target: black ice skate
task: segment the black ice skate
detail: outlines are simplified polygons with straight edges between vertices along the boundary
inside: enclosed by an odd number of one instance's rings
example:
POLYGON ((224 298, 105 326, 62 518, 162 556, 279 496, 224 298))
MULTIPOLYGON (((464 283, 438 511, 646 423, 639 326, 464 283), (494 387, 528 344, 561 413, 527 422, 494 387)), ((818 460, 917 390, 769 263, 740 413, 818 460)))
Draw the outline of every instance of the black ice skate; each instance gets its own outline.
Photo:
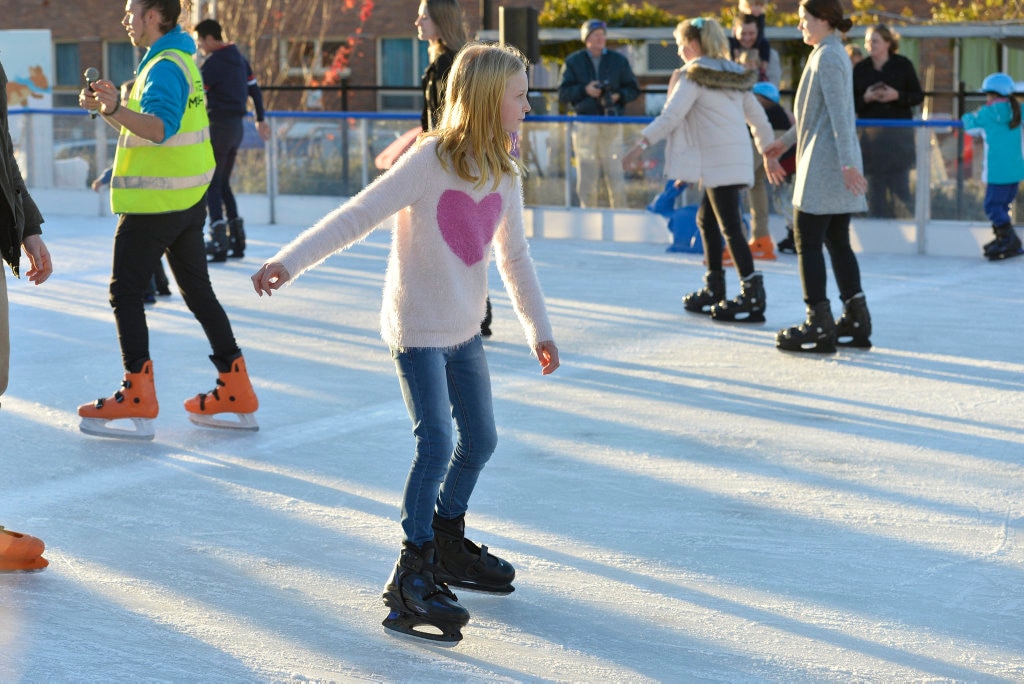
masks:
POLYGON ((228 257, 229 241, 227 231, 227 222, 223 220, 217 220, 210 225, 209 232, 209 238, 206 243, 206 253, 209 258, 208 261, 212 263, 218 263, 225 262, 228 257))
POLYGON ((720 269, 706 272, 704 279, 705 286, 700 290, 685 295, 682 300, 685 310, 694 313, 710 314, 712 307, 724 298, 726 293, 724 272, 720 269))
POLYGON ((818 353, 836 353, 836 326, 831 313, 829 300, 825 300, 807 308, 807 319, 803 324, 779 331, 776 337, 776 344, 777 348, 784 351, 818 353))
POLYGON ((860 292, 844 302, 843 314, 836 322, 836 345, 840 346, 867 349, 871 348, 870 336, 872 331, 871 320, 864 294, 860 292))
POLYGON ((1002 260, 1018 256, 1024 254, 1024 248, 1022 248, 1022 243, 1011 224, 1007 223, 993 228, 996 235, 996 239, 985 246, 984 255, 988 260, 993 261, 1002 260))
POLYGON ((243 258, 246 245, 246 234, 244 228, 244 220, 240 217, 236 217, 228 220, 228 241, 230 252, 228 256, 232 258, 243 258))
POLYGON ((478 545, 465 538, 465 515, 452 519, 444 519, 435 514, 433 522, 437 552, 437 562, 435 570, 435 578, 440 582, 471 591, 507 595, 515 590, 511 583, 515 577, 515 570, 510 563, 489 553, 486 545, 478 545))
POLYGON ((435 547, 431 541, 420 547, 404 542, 401 554, 383 595, 384 604, 392 610, 382 624, 387 629, 416 637, 438 642, 442 645, 454 645, 462 639, 461 628, 468 623, 470 615, 446 585, 435 579, 435 547))
POLYGON ((718 321, 752 323, 765 322, 766 297, 762 273, 754 272, 741 281, 741 292, 736 298, 729 300, 724 299, 712 306, 710 312, 712 319, 718 321))

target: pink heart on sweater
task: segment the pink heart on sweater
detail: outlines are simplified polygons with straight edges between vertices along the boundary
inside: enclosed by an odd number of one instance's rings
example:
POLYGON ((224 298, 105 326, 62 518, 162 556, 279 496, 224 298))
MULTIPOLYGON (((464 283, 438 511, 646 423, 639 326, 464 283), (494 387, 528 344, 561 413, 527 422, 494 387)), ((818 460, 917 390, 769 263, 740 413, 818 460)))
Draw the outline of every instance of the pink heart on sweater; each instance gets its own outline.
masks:
POLYGON ((457 256, 468 266, 472 266, 484 258, 486 248, 492 240, 502 208, 502 196, 496 192, 489 194, 478 203, 469 195, 461 191, 448 189, 444 191, 439 200, 437 210, 437 219, 443 238, 453 253, 457 256))

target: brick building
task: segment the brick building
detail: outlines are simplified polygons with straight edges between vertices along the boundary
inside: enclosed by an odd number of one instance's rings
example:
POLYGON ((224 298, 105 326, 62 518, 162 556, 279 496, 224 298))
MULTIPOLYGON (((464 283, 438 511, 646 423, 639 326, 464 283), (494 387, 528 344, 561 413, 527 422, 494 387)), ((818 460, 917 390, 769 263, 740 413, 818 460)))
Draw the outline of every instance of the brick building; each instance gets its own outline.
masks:
MULTIPOLYGON (((347 103, 350 110, 417 110, 419 105, 415 91, 376 91, 376 86, 416 87, 426 59, 426 46, 415 39, 416 0, 272 0, 266 4, 237 0, 195 0, 186 4, 182 22, 188 24, 213 13, 225 26, 228 39, 237 41, 253 62, 264 87, 325 84, 322 106, 330 110, 340 108, 339 91, 331 86, 342 73, 351 87, 347 103), (337 61, 340 47, 345 58, 337 61)), ((55 106, 74 106, 84 67, 95 66, 116 83, 131 76, 137 57, 120 24, 124 11, 124 0, 18 0, 0 0, 1 28, 48 28, 52 32, 55 70, 52 80, 55 106)), ((1012 50, 993 39, 999 35, 1024 36, 1022 25, 990 27, 911 26, 899 28, 905 38, 901 51, 914 61, 927 91, 954 92, 959 81, 966 81, 968 89, 975 88, 984 74, 1001 68, 1024 81, 1024 65, 1020 51, 1012 50)), ((643 83, 664 84, 672 64, 659 64, 657 57, 674 56, 669 30, 650 30, 640 37, 654 36, 627 47, 643 83)), ((469 0, 463 4, 472 33, 484 29, 489 37, 497 37, 498 6, 543 8, 543 0, 469 0)), ((789 68, 782 87, 794 87, 804 50, 794 27, 770 29, 769 35, 789 68)), ((308 105, 301 93, 285 90, 268 93, 271 108, 286 109, 308 105)), ((717 14, 722 3, 709 0, 696 0, 686 5, 687 12, 717 14)), ((574 30, 541 31, 544 40, 574 40, 574 30)), ((908 5, 918 18, 929 16, 928 0, 910 0, 908 5)), ((676 0, 653 0, 654 4, 676 13, 682 5, 676 0)), ((777 0, 781 11, 795 11, 798 0, 777 0)), ((936 99, 934 111, 950 111, 950 104, 936 99)), ((855 28, 850 40, 860 41, 864 30, 855 28)))

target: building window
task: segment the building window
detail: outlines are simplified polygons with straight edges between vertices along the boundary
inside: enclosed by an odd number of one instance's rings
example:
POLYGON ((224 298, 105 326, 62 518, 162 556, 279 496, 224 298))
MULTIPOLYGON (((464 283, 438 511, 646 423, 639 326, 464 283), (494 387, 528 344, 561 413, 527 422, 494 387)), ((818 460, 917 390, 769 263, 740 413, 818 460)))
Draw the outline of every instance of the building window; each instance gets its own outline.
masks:
POLYGON ((53 106, 60 108, 73 108, 78 106, 78 94, 83 84, 83 70, 81 64, 78 43, 55 43, 55 78, 53 86, 53 106))
POLYGON ((117 86, 128 80, 134 78, 137 66, 136 53, 135 49, 130 42, 107 42, 106 47, 106 57, 107 69, 105 77, 117 86))
MULTIPOLYGON (((336 56, 340 50, 348 45, 348 40, 295 39, 284 42, 281 47, 281 70, 289 76, 296 77, 319 79, 326 75, 334 65, 336 56)), ((346 66, 340 73, 335 75, 340 78, 347 78, 350 71, 346 66)))
POLYGON ((419 91, 422 75, 429 63, 428 43, 414 38, 383 38, 378 43, 379 53, 377 63, 379 72, 378 81, 382 86, 401 87, 408 87, 415 92, 409 94, 383 91, 378 95, 378 109, 382 111, 421 111, 423 104, 422 92, 419 91))

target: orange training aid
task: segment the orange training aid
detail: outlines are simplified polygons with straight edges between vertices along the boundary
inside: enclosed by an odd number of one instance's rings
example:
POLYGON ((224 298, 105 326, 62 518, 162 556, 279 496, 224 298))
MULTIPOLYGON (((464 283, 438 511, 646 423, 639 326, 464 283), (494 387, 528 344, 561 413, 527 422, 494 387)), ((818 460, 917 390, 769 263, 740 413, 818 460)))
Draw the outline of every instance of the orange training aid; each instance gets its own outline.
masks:
POLYGON ((0 572, 23 571, 32 571, 41 570, 48 566, 48 561, 42 557, 45 547, 44 543, 38 538, 28 535, 7 530, 0 526, 0 572))

